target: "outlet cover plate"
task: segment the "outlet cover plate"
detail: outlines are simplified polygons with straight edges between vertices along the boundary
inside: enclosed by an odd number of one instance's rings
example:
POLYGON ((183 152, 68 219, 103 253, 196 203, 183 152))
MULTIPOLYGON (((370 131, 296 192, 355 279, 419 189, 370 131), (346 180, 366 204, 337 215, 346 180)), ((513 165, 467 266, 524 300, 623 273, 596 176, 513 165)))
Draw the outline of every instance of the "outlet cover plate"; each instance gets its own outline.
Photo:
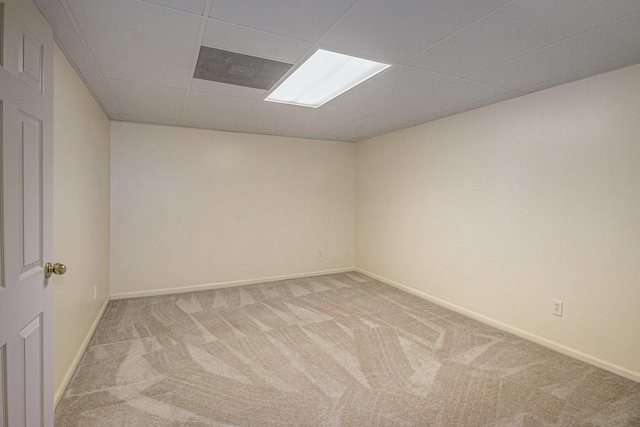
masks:
POLYGON ((562 317, 563 315, 563 302, 558 300, 553 300, 553 310, 552 312, 554 315, 562 317))

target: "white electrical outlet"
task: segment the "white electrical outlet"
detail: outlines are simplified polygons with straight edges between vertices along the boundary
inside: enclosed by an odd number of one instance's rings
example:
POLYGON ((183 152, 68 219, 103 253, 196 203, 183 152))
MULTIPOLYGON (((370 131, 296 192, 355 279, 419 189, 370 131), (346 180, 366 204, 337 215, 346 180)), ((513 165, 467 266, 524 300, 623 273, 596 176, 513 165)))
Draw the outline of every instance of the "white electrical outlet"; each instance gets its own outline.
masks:
POLYGON ((323 251, 324 250, 320 249, 318 251, 318 257, 323 257, 323 251))
POLYGON ((97 285, 95 285, 94 288, 94 300, 97 299, 97 285))
POLYGON ((555 315, 562 317, 563 313, 563 302, 558 300, 553 300, 553 309, 552 313, 555 315))

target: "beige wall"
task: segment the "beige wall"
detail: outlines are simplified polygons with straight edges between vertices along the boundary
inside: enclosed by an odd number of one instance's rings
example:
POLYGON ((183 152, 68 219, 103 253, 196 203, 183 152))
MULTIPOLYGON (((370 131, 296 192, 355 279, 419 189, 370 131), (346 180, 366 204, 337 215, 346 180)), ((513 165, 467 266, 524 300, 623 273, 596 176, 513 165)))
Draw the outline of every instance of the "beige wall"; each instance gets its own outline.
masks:
POLYGON ((356 267, 466 313, 640 381, 640 149, 640 66, 633 66, 356 144, 356 267), (553 298, 564 301, 565 317, 551 315, 553 298))
POLYGON ((55 203, 54 258, 69 265, 68 274, 54 279, 56 398, 62 392, 109 297, 109 274, 112 294, 117 298, 342 270, 355 266, 365 272, 487 322, 640 381, 640 336, 636 331, 640 321, 640 256, 640 66, 623 69, 363 142, 353 144, 252 135, 108 121, 57 47, 55 54, 55 203), (561 318, 551 315, 552 298, 565 301, 565 315, 561 318), (111 212, 109 206, 110 140, 111 144, 111 212))
POLYGON ((208 285, 249 283, 256 280, 305 275, 354 267, 354 144, 245 134, 141 124, 112 122, 111 292, 115 298, 163 293, 178 289, 185 291, 208 285), (318 250, 323 250, 323 256, 318 258, 318 250))
POLYGON ((54 349, 56 404, 66 387, 109 297, 109 233, 110 191, 109 186, 110 124, 108 119, 62 53, 55 45, 54 56, 54 261, 65 263, 68 269, 64 276, 54 276, 54 349), (94 299, 94 287, 98 295, 94 299))

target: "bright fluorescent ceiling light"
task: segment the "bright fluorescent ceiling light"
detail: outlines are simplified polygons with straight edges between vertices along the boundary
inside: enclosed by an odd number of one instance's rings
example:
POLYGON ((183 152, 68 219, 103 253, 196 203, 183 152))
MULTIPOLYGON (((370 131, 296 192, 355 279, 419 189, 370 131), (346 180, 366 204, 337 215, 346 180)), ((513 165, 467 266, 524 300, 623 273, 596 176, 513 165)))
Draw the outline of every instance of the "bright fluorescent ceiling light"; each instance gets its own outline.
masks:
POLYGON ((270 94, 265 100, 268 101, 316 108, 331 100, 355 86, 372 77, 390 66, 390 65, 319 49, 310 57, 270 94))

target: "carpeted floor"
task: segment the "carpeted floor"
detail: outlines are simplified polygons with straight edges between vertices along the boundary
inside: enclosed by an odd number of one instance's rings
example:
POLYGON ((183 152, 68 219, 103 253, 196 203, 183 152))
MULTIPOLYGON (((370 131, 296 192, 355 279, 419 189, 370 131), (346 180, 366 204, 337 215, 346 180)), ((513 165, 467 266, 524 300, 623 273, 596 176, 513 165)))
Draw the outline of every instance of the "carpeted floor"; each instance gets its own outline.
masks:
POLYGON ((368 426, 640 426, 640 384, 580 362, 482 324, 356 273, 348 273, 168 296, 122 300, 111 302, 56 412, 56 426, 368 426))

